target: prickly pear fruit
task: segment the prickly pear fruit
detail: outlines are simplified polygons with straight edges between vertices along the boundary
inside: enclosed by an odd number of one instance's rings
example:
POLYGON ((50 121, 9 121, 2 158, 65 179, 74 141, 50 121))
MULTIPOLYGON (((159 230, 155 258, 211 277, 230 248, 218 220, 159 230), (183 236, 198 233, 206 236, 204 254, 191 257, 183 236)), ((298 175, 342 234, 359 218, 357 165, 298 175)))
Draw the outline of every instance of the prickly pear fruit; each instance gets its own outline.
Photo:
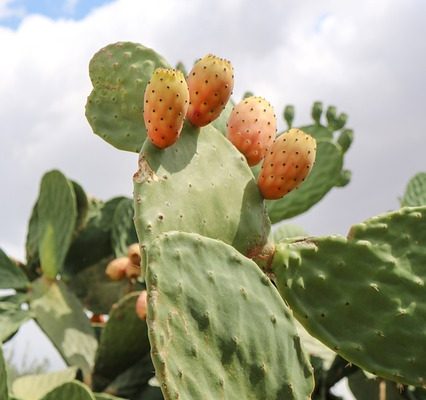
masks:
POLYGON ((140 294, 137 299, 136 304, 136 313, 138 317, 142 320, 146 320, 147 312, 147 291, 145 290, 140 293, 140 294))
POLYGON ((106 274, 111 280, 116 281, 124 279, 126 275, 126 268, 129 263, 129 258, 127 257, 120 257, 111 261, 107 266, 105 272, 106 274))
POLYGON ((298 129, 290 129, 289 131, 279 136, 273 143, 264 159, 258 180, 258 186, 265 199, 277 199, 283 196, 299 186, 302 181, 307 177, 311 170, 315 160, 316 150, 316 142, 314 138, 298 129))
POLYGON ((244 99, 233 108, 227 126, 228 138, 246 158, 249 165, 252 166, 257 164, 264 158, 268 148, 270 147, 274 140, 276 135, 276 118, 272 106, 264 99, 260 97, 252 96, 244 99))
POLYGON ((141 269, 140 264, 133 264, 130 260, 126 266, 125 273, 127 278, 130 279, 135 279, 139 277, 141 273, 141 269))
POLYGON ((187 117, 192 124, 198 127, 205 126, 217 118, 225 107, 232 93, 234 82, 233 69, 230 62, 210 54, 197 61, 188 76, 187 81, 189 90, 190 102, 188 110, 187 117))
POLYGON ((184 119, 188 109, 189 101, 189 94, 187 85, 184 76, 181 71, 163 68, 157 68, 154 72, 146 88, 144 98, 144 107, 143 114, 148 137, 154 145, 160 148, 165 148, 175 143, 179 136, 183 126, 184 119))
POLYGON ((139 244, 137 243, 133 243, 135 244, 131 244, 128 248, 128 256, 132 264, 136 265, 140 265, 141 260, 141 256, 139 244))

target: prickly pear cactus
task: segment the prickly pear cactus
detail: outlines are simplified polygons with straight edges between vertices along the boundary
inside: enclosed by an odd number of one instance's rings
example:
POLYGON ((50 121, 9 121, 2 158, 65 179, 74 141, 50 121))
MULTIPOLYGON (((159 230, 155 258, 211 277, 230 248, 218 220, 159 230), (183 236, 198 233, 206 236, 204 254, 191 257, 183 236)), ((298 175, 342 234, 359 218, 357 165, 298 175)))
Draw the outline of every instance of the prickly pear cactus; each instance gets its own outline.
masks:
POLYGON ((411 178, 407 185, 403 198, 401 200, 401 206, 417 206, 426 205, 426 172, 419 172, 415 176, 411 178))
POLYGON ((347 239, 335 236, 283 242, 278 245, 272 268, 276 276, 278 289, 307 330, 347 360, 374 374, 405 384, 424 386, 426 382, 426 353, 423 346, 426 315, 424 289, 426 278, 426 250, 426 207, 409 207, 370 219, 353 227, 347 239))
POLYGON ((147 265, 148 311, 149 336, 151 341, 153 361, 166 399, 186 398, 307 399, 313 388, 313 381, 309 364, 302 350, 291 314, 270 281, 253 262, 247 259, 230 246, 218 241, 194 234, 178 232, 170 232, 159 236, 149 248, 147 265))
POLYGON ((143 118, 143 100, 145 88, 154 70, 159 67, 169 68, 169 66, 165 60, 154 51, 139 44, 128 42, 119 42, 105 47, 98 51, 92 59, 89 66, 89 73, 93 85, 93 89, 87 101, 86 110, 86 116, 94 132, 109 143, 119 149, 128 151, 139 152, 146 137, 146 130, 143 118))
POLYGON ((200 129, 192 127, 188 124, 184 128, 178 143, 164 150, 160 150, 147 141, 142 149, 139 160, 139 168, 134 177, 135 213, 135 222, 140 242, 145 248, 160 233, 175 230, 198 233, 231 244, 242 253, 250 256, 256 254, 266 243, 270 226, 263 202, 252 173, 244 158, 223 135, 210 125, 200 129))

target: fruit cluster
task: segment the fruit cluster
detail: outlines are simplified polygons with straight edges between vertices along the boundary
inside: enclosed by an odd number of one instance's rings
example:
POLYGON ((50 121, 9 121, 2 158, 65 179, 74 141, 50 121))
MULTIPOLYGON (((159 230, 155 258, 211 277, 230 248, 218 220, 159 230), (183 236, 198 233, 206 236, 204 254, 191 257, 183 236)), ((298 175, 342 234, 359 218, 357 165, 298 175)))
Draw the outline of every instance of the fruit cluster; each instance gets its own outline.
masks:
MULTIPOLYGON (((210 54, 197 61, 186 79, 181 71, 162 67, 155 70, 145 89, 143 114, 148 137, 155 146, 161 149, 171 146, 178 140, 186 117, 196 128, 206 126, 218 117, 224 109, 231 96, 234 85, 233 67, 229 61, 210 54)), ((248 164, 253 167, 264 159, 258 181, 259 188, 265 199, 279 199, 298 186, 304 180, 311 170, 315 160, 316 142, 314 138, 297 129, 293 129, 276 139, 277 123, 273 108, 263 97, 251 96, 244 99, 234 107, 227 122, 227 137, 246 158, 248 164)))

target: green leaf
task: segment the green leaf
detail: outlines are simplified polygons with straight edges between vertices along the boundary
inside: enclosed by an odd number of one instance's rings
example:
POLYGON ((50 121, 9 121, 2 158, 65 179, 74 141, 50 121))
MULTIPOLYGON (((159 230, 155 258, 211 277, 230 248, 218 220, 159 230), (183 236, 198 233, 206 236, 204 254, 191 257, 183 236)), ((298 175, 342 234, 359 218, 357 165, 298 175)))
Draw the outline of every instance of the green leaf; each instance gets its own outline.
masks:
POLYGON ((80 302, 68 289, 63 282, 51 282, 39 277, 33 284, 33 288, 31 295, 30 309, 34 312, 35 318, 41 329, 45 332, 68 364, 80 367, 85 373, 89 373, 93 366, 97 343, 93 330, 80 302))
POLYGON ((61 272, 64 260, 67 252, 70 245, 77 217, 76 200, 72 184, 68 180, 61 172, 55 170, 45 174, 42 179, 40 188, 40 192, 37 204, 38 249, 42 271, 48 278, 53 279, 61 272))
POLYGON ((117 397, 110 394, 104 393, 94 393, 95 399, 98 400, 127 400, 121 397, 117 397))
POLYGON ((23 271, 4 253, 4 251, 0 249, 0 289, 15 289, 19 290, 28 288, 29 282, 23 271))
POLYGON ((57 387, 67 382, 73 381, 77 374, 77 367, 71 367, 64 370, 40 374, 30 375, 19 377, 12 383, 12 394, 22 400, 38 400, 52 390, 57 387))

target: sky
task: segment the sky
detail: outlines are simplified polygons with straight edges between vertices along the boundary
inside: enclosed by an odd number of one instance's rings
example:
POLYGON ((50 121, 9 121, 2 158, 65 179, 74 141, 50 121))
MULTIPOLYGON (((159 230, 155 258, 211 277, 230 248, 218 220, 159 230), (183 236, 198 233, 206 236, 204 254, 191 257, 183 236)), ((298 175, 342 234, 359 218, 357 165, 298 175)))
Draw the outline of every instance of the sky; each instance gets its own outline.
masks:
MULTIPOLYGON (((300 225, 312 235, 346 234, 350 226, 374 215, 400 207, 397 198, 403 194, 407 182, 415 173, 426 170, 424 153, 426 146, 425 118, 426 90, 426 0, 356 0, 290 1, 218 0, 211 2, 200 0, 132 0, 98 1, 58 0, 0 0, 0 184, 1 190, 0 225, 0 247, 12 256, 23 259, 27 224, 43 172, 58 168, 66 175, 82 184, 87 192, 102 199, 132 194, 132 176, 137 167, 137 154, 118 151, 92 133, 84 115, 84 106, 91 89, 87 66, 92 55, 105 45, 119 41, 133 41, 155 49, 174 66, 179 60, 188 66, 208 52, 228 59, 233 63, 235 75, 234 99, 238 101, 247 89, 269 100, 280 117, 285 104, 295 104, 297 126, 310 122, 310 108, 313 101, 320 100, 327 106, 331 104, 349 115, 348 124, 355 132, 355 140, 346 157, 345 168, 352 170, 353 178, 347 187, 333 190, 306 214, 291 221, 300 225)), ((279 117, 280 130, 286 127, 279 117)))

